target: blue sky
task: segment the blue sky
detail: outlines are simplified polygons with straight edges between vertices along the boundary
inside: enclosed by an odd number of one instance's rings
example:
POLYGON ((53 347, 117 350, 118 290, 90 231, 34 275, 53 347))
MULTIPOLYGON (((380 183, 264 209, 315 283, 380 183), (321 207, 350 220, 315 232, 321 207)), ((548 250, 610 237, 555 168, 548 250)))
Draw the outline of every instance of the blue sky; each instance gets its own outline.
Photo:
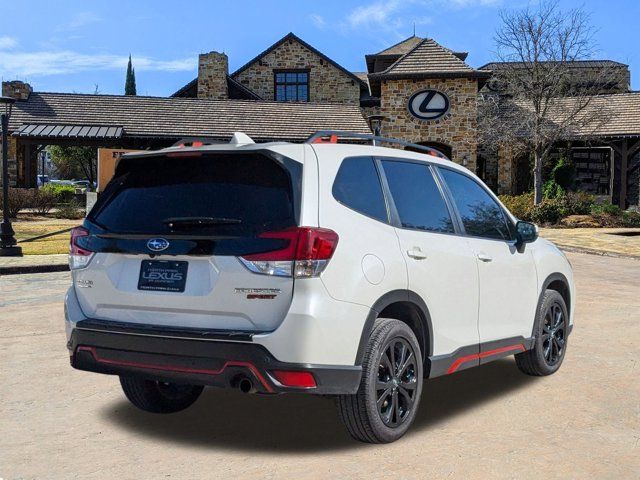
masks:
MULTIPOLYGON (((55 0, 24 0, 20 2, 2 2, 0 29, 0 75, 3 80, 19 79, 29 81, 37 91, 51 91, 93 93, 97 85, 100 93, 123 93, 127 56, 132 53, 139 95, 169 95, 196 76, 198 53, 216 50, 228 53, 231 72, 291 31, 348 69, 355 71, 365 71, 364 54, 373 53, 412 34, 415 22, 417 35, 431 37, 448 48, 469 52, 468 63, 476 68, 493 59, 493 34, 498 27, 500 9, 526 7, 527 0, 415 0, 231 1, 99 0, 89 1, 55 0)), ((560 6, 564 9, 583 5, 590 14, 598 53, 595 57, 613 59, 630 65, 633 89, 640 89, 640 41, 635 23, 640 16, 640 0, 561 0, 560 6)))

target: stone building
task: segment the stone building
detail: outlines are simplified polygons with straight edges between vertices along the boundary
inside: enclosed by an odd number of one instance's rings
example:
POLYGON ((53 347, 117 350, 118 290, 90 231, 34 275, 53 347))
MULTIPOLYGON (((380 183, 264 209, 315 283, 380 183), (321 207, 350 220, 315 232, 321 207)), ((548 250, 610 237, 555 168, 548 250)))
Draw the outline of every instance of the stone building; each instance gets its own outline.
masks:
MULTIPOLYGON (((116 95, 55 94, 34 92, 23 82, 3 82, 3 94, 17 98, 10 126, 12 133, 9 151, 12 182, 21 186, 35 186, 37 152, 48 144, 111 146, 126 148, 157 148, 169 145, 182 137, 195 136, 227 141, 235 130, 245 131, 260 141, 275 140, 302 141, 317 130, 349 130, 362 133, 371 131, 368 121, 374 116, 379 124, 381 134, 438 149, 451 159, 475 172, 497 193, 518 193, 529 187, 529 166, 526 159, 514 158, 506 150, 499 155, 478 144, 478 96, 505 87, 496 84, 492 72, 505 68, 505 64, 492 63, 476 69, 465 63, 467 53, 453 51, 431 39, 412 36, 379 52, 365 55, 366 71, 353 73, 290 32, 233 72, 229 72, 227 55, 218 51, 199 55, 197 77, 169 97, 127 97, 116 95)), ((572 63, 571 88, 580 88, 581 82, 598 80, 604 68, 615 71, 613 79, 601 84, 602 98, 617 114, 600 133, 596 143, 575 144, 575 158, 584 165, 584 183, 606 192, 611 200, 620 204, 637 203, 639 194, 640 92, 629 92, 630 74, 626 65, 608 60, 572 63)))

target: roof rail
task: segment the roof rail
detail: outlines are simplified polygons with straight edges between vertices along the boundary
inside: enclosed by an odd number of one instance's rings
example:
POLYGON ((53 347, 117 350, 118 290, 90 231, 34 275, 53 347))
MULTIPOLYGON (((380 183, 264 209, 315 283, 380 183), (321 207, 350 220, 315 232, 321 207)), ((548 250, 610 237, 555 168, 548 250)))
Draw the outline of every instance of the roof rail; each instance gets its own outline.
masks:
POLYGON ((354 132, 330 130, 323 130, 315 133, 306 139, 305 143, 337 143, 340 138, 351 140, 369 140, 373 146, 377 146, 377 142, 383 142, 390 143, 412 148, 446 160, 450 160, 445 154, 434 148, 408 142, 402 140, 369 134, 365 134, 354 132))

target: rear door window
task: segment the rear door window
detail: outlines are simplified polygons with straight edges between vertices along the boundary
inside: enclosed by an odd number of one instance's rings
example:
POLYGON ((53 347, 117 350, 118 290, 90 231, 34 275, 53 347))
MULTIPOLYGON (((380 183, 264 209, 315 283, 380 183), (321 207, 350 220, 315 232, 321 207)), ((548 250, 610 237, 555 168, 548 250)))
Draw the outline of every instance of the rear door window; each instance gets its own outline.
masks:
POLYGON ((346 206, 360 213, 384 222, 388 221, 387 211, 380 180, 372 157, 354 157, 343 160, 335 179, 332 191, 334 198, 346 206))
POLYGON ((292 172, 274 160, 260 154, 222 154, 218 153, 192 157, 156 157, 128 159, 123 173, 110 184, 93 210, 89 219, 109 232, 124 234, 153 234, 235 236, 256 236, 262 232, 282 229, 296 225, 294 185, 292 176, 301 174, 301 165, 291 161, 300 171, 292 172))
POLYGON ((382 164, 390 191, 398 213, 402 227, 420 230, 445 233, 454 233, 453 222, 443 197, 434 179, 429 166, 425 164, 386 160, 382 160, 382 164))

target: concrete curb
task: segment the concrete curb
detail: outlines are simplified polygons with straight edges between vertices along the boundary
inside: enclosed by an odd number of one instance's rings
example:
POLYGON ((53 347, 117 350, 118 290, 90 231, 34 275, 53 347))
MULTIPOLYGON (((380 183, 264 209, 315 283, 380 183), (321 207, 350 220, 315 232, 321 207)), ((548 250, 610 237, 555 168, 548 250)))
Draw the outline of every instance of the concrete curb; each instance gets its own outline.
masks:
POLYGON ((580 247, 571 246, 567 246, 554 242, 555 245, 562 250, 567 252, 587 254, 594 255, 611 257, 616 258, 625 258, 632 259, 640 261, 640 256, 611 252, 580 247))

